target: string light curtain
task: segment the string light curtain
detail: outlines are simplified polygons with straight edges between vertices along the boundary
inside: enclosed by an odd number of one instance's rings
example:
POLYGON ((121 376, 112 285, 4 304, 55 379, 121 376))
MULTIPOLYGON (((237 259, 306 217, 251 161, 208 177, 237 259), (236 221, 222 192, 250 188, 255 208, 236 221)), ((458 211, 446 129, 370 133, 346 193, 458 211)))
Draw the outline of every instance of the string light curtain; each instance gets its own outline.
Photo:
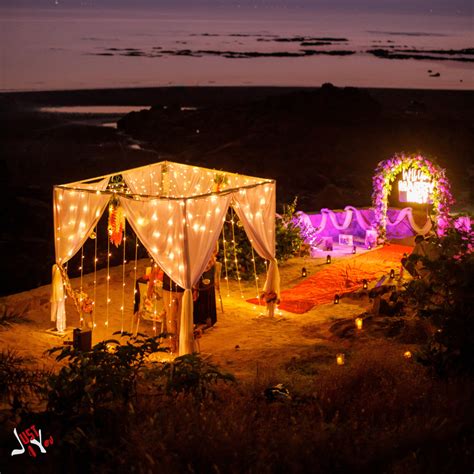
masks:
MULTIPOLYGON (((57 251, 57 259, 70 258, 82 245, 91 229, 95 226, 110 197, 110 191, 105 191, 109 178, 121 174, 129 190, 115 193, 125 211, 126 218, 138 237, 152 257, 169 276, 184 289, 180 325, 179 354, 183 355, 194 351, 192 286, 197 283, 213 252, 232 199, 235 203, 236 209, 255 248, 262 257, 271 261, 267 278, 266 289, 279 293, 279 276, 275 258, 275 186, 274 181, 175 163, 162 162, 110 175, 94 185, 83 183, 73 187, 88 189, 92 186, 97 186, 97 193, 84 192, 90 200, 86 203, 81 191, 76 189, 74 195, 68 194, 68 204, 75 213, 73 218, 68 214, 55 214, 56 224, 64 229, 63 221, 75 220, 67 229, 67 235, 61 235, 60 246, 57 251), (73 228, 80 231, 66 247, 62 242, 64 236, 67 240, 73 228), (80 213, 80 204, 90 212, 89 220, 80 213), (82 227, 76 221, 85 222, 82 227)), ((62 203, 66 198, 62 194, 62 203)))
POLYGON ((83 183, 69 185, 72 187, 79 187, 85 190, 73 189, 68 189, 64 187, 54 187, 54 214, 55 236, 55 247, 56 263, 63 265, 73 257, 80 249, 87 239, 99 220, 111 196, 100 192, 105 190, 110 179, 107 177, 96 183, 89 184, 83 183), (91 190, 97 193, 89 192, 91 190))
POLYGON ((109 176, 95 183, 74 183, 68 186, 72 188, 79 187, 83 190, 70 189, 63 187, 55 187, 53 198, 54 227, 56 264, 53 268, 51 320, 56 322, 57 331, 63 331, 66 326, 66 316, 64 308, 64 292, 63 287, 64 283, 58 267, 65 264, 80 250, 99 220, 109 200, 109 196, 102 193, 108 185, 109 176))
POLYGON ((263 292, 274 292, 279 299, 280 289, 280 277, 276 258, 275 257, 275 225, 276 203, 276 182, 272 182, 248 189, 242 189, 234 193, 234 208, 243 225, 246 232, 250 239, 253 246, 259 255, 270 262, 267 274, 267 278, 263 288, 263 292))

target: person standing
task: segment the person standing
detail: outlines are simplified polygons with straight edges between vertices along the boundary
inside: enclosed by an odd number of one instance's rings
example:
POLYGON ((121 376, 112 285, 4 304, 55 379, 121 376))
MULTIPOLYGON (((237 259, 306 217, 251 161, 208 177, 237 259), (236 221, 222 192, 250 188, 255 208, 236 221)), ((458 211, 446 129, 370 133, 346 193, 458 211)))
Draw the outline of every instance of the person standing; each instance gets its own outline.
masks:
POLYGON ((197 284, 194 287, 194 296, 193 319, 195 325, 205 325, 209 327, 213 326, 217 321, 215 285, 215 269, 216 257, 213 255, 207 265, 197 284))

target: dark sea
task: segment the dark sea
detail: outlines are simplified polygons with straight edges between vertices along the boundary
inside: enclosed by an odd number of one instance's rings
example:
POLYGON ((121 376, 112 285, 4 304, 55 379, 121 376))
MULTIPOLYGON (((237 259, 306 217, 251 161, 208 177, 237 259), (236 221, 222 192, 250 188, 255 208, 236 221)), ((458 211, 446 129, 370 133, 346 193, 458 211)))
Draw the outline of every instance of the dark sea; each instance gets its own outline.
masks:
POLYGON ((340 11, 231 8, 211 9, 169 9, 127 10, 67 9, 59 6, 55 9, 0 9, 0 33, 1 63, 0 90, 45 90, 180 85, 184 86, 233 85, 318 86, 327 81, 339 86, 447 89, 474 89, 473 46, 472 17, 455 13, 451 16, 430 14, 413 14, 347 13, 340 11), (377 57, 370 51, 375 49, 383 51, 377 57), (387 60, 387 54, 404 57, 387 60))

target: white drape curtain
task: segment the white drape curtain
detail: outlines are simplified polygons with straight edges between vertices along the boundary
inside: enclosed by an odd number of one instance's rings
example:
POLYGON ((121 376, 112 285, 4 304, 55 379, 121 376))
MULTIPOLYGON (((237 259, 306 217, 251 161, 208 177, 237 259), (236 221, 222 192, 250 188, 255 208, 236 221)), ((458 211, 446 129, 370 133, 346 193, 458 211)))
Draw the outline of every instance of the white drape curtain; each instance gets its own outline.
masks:
POLYGON ((108 194, 100 193, 105 190, 109 181, 108 177, 93 184, 77 183, 84 191, 57 187, 54 188, 53 203, 56 264, 53 268, 53 276, 51 302, 51 320, 56 322, 57 331, 63 331, 66 327, 66 315, 64 307, 64 295, 62 278, 57 265, 64 265, 73 257, 86 241, 92 230, 97 224, 110 198, 108 194), (95 192, 85 191, 90 190, 95 192))
POLYGON ((184 240, 184 226, 182 214, 183 201, 154 198, 141 198, 137 200, 120 196, 119 201, 125 211, 125 217, 146 249, 162 269, 181 287, 185 288, 185 262, 183 250, 184 240))
MULTIPOLYGON (((266 292, 275 292, 279 298, 280 290, 280 277, 277 262, 275 256, 275 225, 276 203, 276 186, 275 182, 271 182, 247 189, 242 189, 234 193, 234 208, 238 216, 242 222, 245 230, 250 239, 253 246, 260 256, 270 261, 267 277, 263 290, 266 292)), ((272 306, 269 310, 273 310, 272 306)))
POLYGON ((124 197, 120 197, 120 202, 124 209, 126 217, 140 240, 153 258, 158 264, 177 284, 185 289, 183 297, 180 327, 180 354, 193 353, 193 319, 192 286, 198 281, 214 250, 231 198, 230 194, 224 194, 192 199, 170 200, 151 198, 141 198, 137 200, 124 197))
POLYGON ((91 190, 96 192, 83 191, 58 187, 54 187, 54 197, 53 201, 54 209, 55 241, 55 245, 56 263, 63 265, 75 255, 85 242, 100 218, 110 198, 110 195, 100 193, 107 188, 109 178, 105 178, 98 182, 91 184, 79 184, 80 188, 91 190))

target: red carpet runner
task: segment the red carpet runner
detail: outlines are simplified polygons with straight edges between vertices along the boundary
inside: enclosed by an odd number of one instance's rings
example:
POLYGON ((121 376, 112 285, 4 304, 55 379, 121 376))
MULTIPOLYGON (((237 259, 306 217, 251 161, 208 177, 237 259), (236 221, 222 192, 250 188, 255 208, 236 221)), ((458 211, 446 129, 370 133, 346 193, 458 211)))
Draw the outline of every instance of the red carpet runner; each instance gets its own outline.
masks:
MULTIPOLYGON (((340 294, 356 290, 361 288, 363 279, 370 281, 389 273, 392 268, 398 273, 400 269, 400 261, 404 254, 412 252, 412 247, 392 244, 360 255, 356 255, 352 258, 341 260, 334 259, 334 263, 326 265, 314 275, 303 280, 295 287, 282 291, 280 309, 291 312, 301 314, 307 312, 316 305, 333 302, 335 294, 340 294)), ((258 299, 246 300, 254 304, 258 304, 258 299)))

